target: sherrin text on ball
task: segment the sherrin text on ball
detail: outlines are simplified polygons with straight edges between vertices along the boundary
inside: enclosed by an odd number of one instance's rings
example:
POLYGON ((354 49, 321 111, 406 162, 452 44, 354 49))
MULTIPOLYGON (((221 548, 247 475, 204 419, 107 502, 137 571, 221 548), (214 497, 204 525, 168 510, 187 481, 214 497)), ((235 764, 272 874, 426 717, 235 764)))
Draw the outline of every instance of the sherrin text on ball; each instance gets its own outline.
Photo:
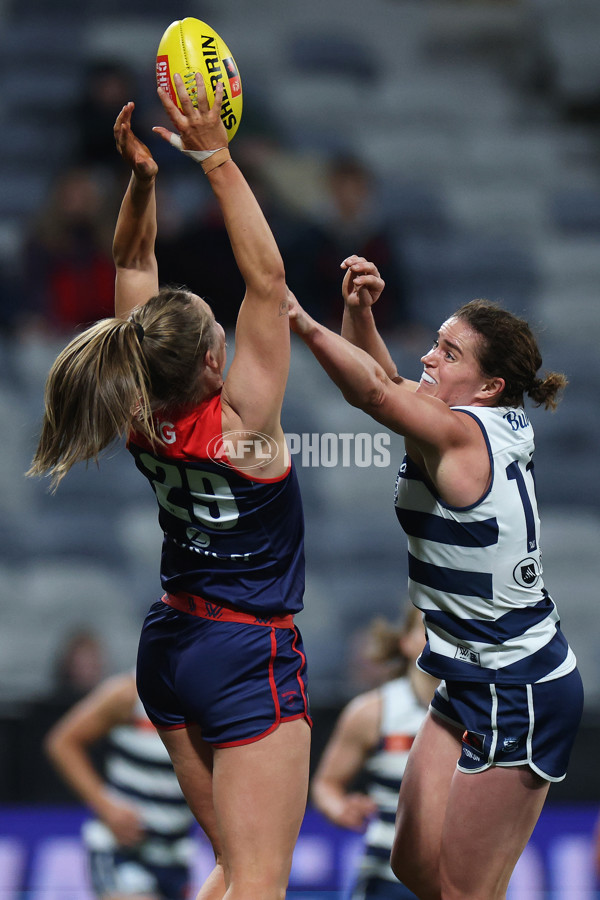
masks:
POLYGON ((221 117, 230 141, 238 129, 242 112, 242 86, 238 69, 230 50, 213 28, 199 19, 189 17, 171 23, 164 33, 159 44, 156 61, 157 85, 168 93, 173 102, 180 106, 173 79, 174 74, 180 74, 192 102, 197 105, 197 91, 195 77, 197 72, 201 74, 205 85, 208 102, 212 107, 218 82, 222 82, 224 87, 221 117))

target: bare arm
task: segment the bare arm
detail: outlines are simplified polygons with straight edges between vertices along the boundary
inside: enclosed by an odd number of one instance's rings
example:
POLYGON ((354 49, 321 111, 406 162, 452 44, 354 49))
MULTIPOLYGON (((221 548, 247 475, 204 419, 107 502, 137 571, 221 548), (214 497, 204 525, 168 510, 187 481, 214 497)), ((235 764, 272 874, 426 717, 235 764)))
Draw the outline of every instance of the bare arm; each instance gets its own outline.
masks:
POLYGON ((56 770, 87 806, 91 808, 113 832, 119 844, 132 846, 143 838, 143 830, 138 813, 128 804, 121 803, 111 796, 104 781, 95 768, 90 758, 89 748, 108 733, 114 727, 129 721, 137 698, 133 675, 123 675, 108 680, 77 704, 55 724, 45 738, 44 747, 56 770))
POLYGON ((116 268, 115 301, 115 315, 120 318, 127 318, 133 308, 144 303, 158 292, 158 272, 154 248, 157 227, 156 213, 155 181, 158 168, 147 147, 136 137, 131 129, 131 117, 135 106, 131 101, 122 110, 115 123, 114 132, 117 149, 131 168, 131 177, 122 202, 113 238, 113 257, 116 268))
POLYGON ((311 798, 315 806, 331 821, 340 826, 358 831, 364 830, 368 820, 377 808, 373 800, 363 793, 353 792, 348 789, 363 767, 368 755, 376 746, 379 734, 381 711, 381 699, 379 694, 373 691, 358 697, 349 704, 342 713, 324 752, 311 785, 311 798))
MULTIPOLYGON (((207 177, 220 206, 238 268, 245 282, 246 290, 237 321, 235 356, 231 364, 223 390, 224 427, 258 430, 284 440, 279 421, 289 366, 290 345, 284 265, 276 243, 258 203, 244 177, 233 160, 228 160, 208 173, 207 177)), ((164 92, 159 92, 163 106, 180 135, 184 150, 204 150, 227 146, 227 135, 219 116, 222 99, 222 86, 217 84, 214 106, 209 109, 201 76, 197 74, 198 108, 194 109, 180 79, 175 80, 183 111, 179 110, 164 92)), ((162 137, 171 142, 173 133, 163 128, 156 128, 162 137)), ((219 312, 217 304, 215 311, 218 320, 219 312)))
POLYGON ((292 329, 305 343, 350 404, 362 409, 376 419, 401 434, 406 434, 410 424, 405 422, 405 418, 411 419, 410 408, 418 383, 398 377, 393 382, 381 364, 364 350, 319 324, 309 316, 292 296, 290 300, 290 324, 292 329), (398 409, 389 409, 395 401, 398 409))
POLYGON ((289 315, 292 330, 299 335, 350 404, 359 408, 390 429, 407 438, 406 448, 413 461, 426 473, 445 501, 455 506, 466 506, 479 500, 489 481, 490 465, 486 444, 479 426, 472 417, 453 410, 442 399, 418 392, 419 384, 398 376, 393 382, 379 363, 363 350, 316 322, 300 306, 291 294, 289 315))
POLYGON ((387 347, 376 326, 372 308, 383 291, 385 284, 374 264, 361 257, 354 255, 343 260, 341 267, 345 272, 342 287, 342 293, 344 300, 344 309, 341 334, 352 344, 362 349, 381 365, 389 378, 394 381, 401 380, 387 347))

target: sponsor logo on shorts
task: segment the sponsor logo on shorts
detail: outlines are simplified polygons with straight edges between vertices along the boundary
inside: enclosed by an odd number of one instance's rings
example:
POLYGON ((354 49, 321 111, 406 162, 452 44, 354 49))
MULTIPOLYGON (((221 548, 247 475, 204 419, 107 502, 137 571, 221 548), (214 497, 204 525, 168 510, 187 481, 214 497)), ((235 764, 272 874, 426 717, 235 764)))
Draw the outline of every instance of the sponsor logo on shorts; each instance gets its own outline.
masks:
POLYGON ((481 665, 479 653, 471 648, 461 645, 456 648, 455 658, 463 662, 478 666, 481 665))
POLYGON ((513 572, 513 576, 516 583, 525 588, 531 588, 538 582, 540 575, 539 567, 537 562, 534 558, 530 557, 519 562, 513 572))
POLYGON ((485 734, 466 730, 462 737, 462 751, 464 756, 476 762, 481 762, 485 746, 485 734))
POLYGON ((504 739, 502 744, 502 748, 505 753, 511 753, 515 751, 519 746, 520 742, 519 738, 510 737, 504 739))
POLYGON ((477 754, 472 751, 467 747, 463 747, 463 754, 467 757, 477 762, 481 762, 481 755, 477 754))
POLYGON ((462 743, 480 752, 483 752, 485 741, 485 734, 467 730, 464 731, 462 738, 462 743))
POLYGON ((204 610, 207 616, 213 619, 220 619, 223 615, 223 608, 218 605, 205 601, 204 604, 204 610))

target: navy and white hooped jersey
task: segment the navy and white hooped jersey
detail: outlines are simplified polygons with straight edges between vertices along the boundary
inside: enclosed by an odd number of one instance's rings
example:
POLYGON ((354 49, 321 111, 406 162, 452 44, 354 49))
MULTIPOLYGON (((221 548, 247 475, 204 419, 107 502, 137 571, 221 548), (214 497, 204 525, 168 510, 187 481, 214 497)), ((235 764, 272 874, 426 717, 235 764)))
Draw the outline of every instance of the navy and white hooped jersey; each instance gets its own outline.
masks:
MULTIPOLYGON (((140 856, 150 863, 161 865, 189 864, 192 847, 190 832, 194 818, 184 798, 168 754, 160 737, 138 701, 130 724, 118 725, 109 732, 105 763, 105 779, 111 794, 116 798, 136 807, 141 817, 145 831, 144 841, 139 846, 140 856)), ((83 838, 90 851, 109 851, 117 848, 114 837, 105 824, 97 820, 90 820, 83 825, 83 838)))
POLYGON ((382 712, 380 739, 377 747, 364 766, 367 779, 367 792, 377 805, 378 811, 367 827, 364 852, 359 871, 359 878, 376 877, 398 883, 389 863, 394 836, 394 824, 400 786, 412 745, 427 711, 418 701, 407 677, 400 677, 381 686, 382 712))
POLYGON ((131 434, 128 444, 138 468, 150 481, 159 505, 159 521, 164 533, 161 566, 161 580, 164 590, 172 594, 187 592, 215 604, 227 604, 257 615, 294 614, 302 609, 304 586, 304 524, 301 500, 296 474, 292 464, 283 476, 273 479, 261 479, 232 466, 222 448, 216 453, 218 442, 222 440, 221 399, 217 393, 190 412, 157 424, 164 443, 155 449, 139 434, 131 434))
POLYGON ((395 502, 397 516, 408 539, 410 600, 423 612, 428 641, 418 663, 424 670, 442 679, 496 683, 531 683, 559 677, 573 670, 576 660, 561 631, 557 610, 543 583, 539 541, 539 523, 533 478, 534 433, 524 408, 489 407, 455 407, 477 421, 486 440, 491 468, 491 485, 482 498, 470 507, 457 508, 446 505, 410 458, 405 457, 397 478, 395 502))

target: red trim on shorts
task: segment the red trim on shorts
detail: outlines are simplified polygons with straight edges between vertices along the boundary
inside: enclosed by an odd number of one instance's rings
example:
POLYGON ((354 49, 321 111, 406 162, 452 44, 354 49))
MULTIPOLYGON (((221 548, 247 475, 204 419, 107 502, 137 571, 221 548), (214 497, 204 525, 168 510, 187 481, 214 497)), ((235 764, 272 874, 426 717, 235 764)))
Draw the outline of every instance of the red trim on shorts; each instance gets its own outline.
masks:
POLYGON ((279 724, 281 717, 281 712, 278 694, 274 676, 274 662, 277 652, 277 642, 275 630, 273 627, 271 630, 271 654, 269 662, 269 680, 273 701, 275 708, 275 726, 279 724))
POLYGON ((156 730, 161 731, 169 731, 180 730, 188 727, 188 723, 184 721, 183 723, 171 725, 164 725, 160 724, 152 723, 156 729, 156 730))
POLYGON ((196 595, 181 592, 176 594, 166 593, 160 598, 164 603, 179 611, 203 618, 224 622, 235 622, 243 624, 251 624, 274 628, 293 628, 293 614, 261 617, 236 609, 225 604, 218 604, 207 601, 196 595))
MULTIPOLYGON (((310 727, 312 728, 313 723, 308 711, 308 701, 303 680, 300 676, 300 669, 297 674, 297 679, 299 686, 301 695, 303 699, 305 712, 304 716, 310 727)), ((306 659, 305 654, 297 648, 298 632, 296 629, 292 645, 292 650, 300 655, 302 660, 302 667, 306 668, 306 659)), ((295 716, 293 718, 297 718, 300 716, 295 716)))

